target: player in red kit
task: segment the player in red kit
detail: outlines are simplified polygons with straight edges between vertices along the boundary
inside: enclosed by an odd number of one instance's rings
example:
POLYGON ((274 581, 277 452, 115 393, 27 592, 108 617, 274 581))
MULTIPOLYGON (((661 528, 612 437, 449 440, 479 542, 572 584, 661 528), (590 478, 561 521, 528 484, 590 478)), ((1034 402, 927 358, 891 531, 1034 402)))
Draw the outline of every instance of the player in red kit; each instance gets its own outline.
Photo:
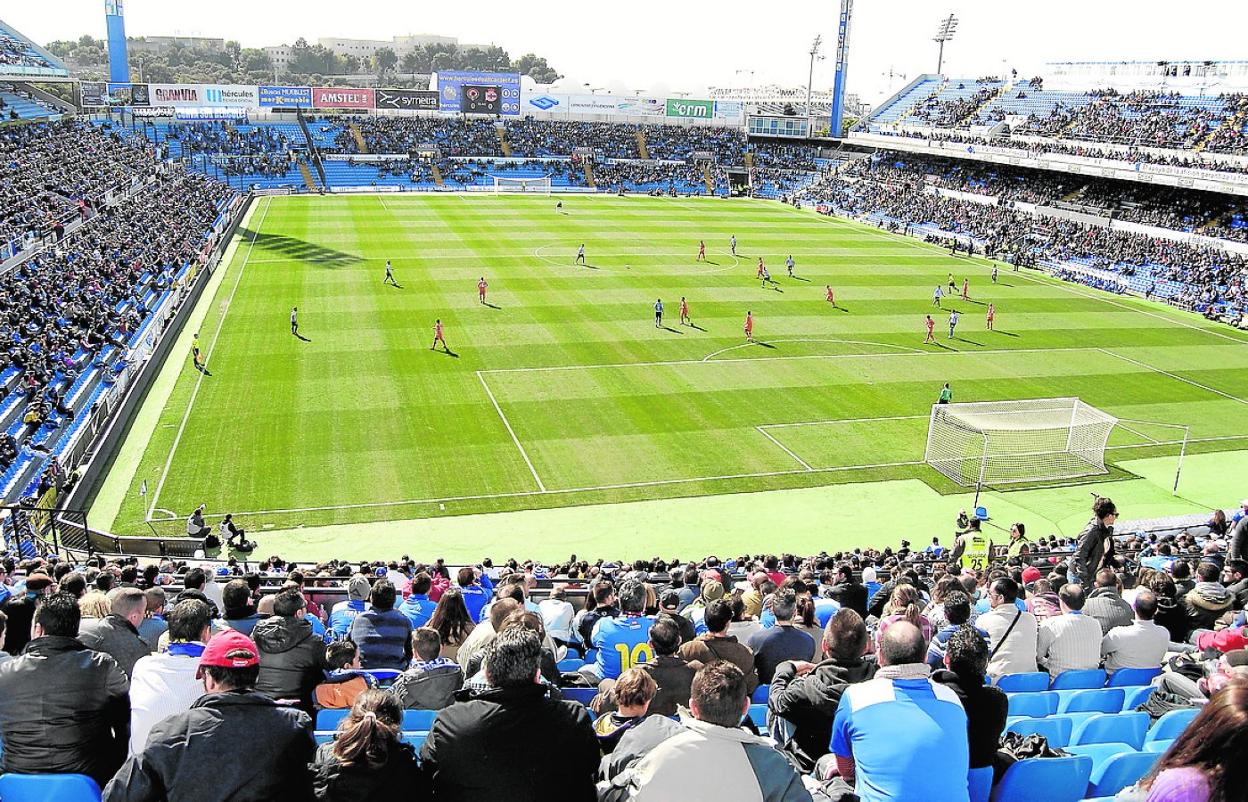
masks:
POLYGON ((430 350, 435 350, 438 343, 440 342, 447 353, 449 353, 449 347, 444 339, 443 326, 439 318, 435 322, 433 343, 430 350))
POLYGON ((747 342, 753 342, 753 321, 751 312, 747 310, 747 315, 745 320, 744 329, 745 338, 747 342))
POLYGON ((995 305, 990 302, 987 308, 986 319, 987 330, 991 331, 994 330, 995 310, 995 305))
POLYGON ((834 290, 828 284, 826 287, 826 300, 835 307, 836 306, 834 290))
POLYGON ((679 321, 681 325, 691 325, 689 310, 686 298, 682 296, 680 301, 679 314, 679 321))
POLYGON ((699 241, 699 249, 697 259, 697 261, 706 261, 706 256, 705 245, 704 241, 699 241))
POLYGON ((969 278, 964 278, 962 290, 962 299, 965 301, 969 300, 969 278))
POLYGON ((925 318, 926 332, 926 337, 924 341, 925 344, 935 342, 934 335, 934 320, 929 313, 925 318))
POLYGON ((479 302, 482 304, 486 304, 486 295, 488 287, 488 282, 481 276, 477 286, 479 298, 479 302))

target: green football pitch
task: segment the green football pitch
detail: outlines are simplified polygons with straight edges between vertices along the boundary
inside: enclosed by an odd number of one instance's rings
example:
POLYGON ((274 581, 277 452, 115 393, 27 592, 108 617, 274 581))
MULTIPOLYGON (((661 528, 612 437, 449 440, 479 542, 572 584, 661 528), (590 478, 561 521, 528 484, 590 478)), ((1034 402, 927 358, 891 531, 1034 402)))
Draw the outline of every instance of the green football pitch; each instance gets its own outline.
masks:
MULTIPOLYGON (((861 225, 762 201, 564 196, 562 213, 553 197, 364 195, 258 199, 193 323, 207 357, 207 373, 193 369, 186 330, 97 497, 91 523, 124 534, 180 534, 186 513, 203 502, 211 517, 230 511, 252 533, 273 532, 273 546, 307 543, 312 531, 337 533, 320 551, 353 554, 349 525, 403 521, 390 544, 443 516, 472 516, 479 529, 516 533, 510 553, 565 553, 566 541, 544 543, 542 520, 481 514, 594 506, 593 534, 570 544, 645 557, 656 550, 629 525, 631 502, 709 498, 879 482, 948 496, 965 492, 922 462, 930 407, 947 380, 957 402, 1075 396, 1130 422, 1115 429, 1098 490, 1139 479, 1148 464, 1157 498, 1168 496, 1183 426, 1190 427, 1188 454, 1231 458, 1248 446, 1248 335, 1156 304, 1110 295, 1004 267, 993 285, 990 265, 861 225), (970 299, 931 304, 934 287, 970 281, 970 299), (435 319, 441 318, 451 353, 430 350, 435 319), (777 283, 764 288, 754 276, 761 256, 777 283), (924 345, 924 314, 936 318, 937 343, 924 345), (946 337, 949 308, 963 314, 955 338, 946 337), (985 330, 986 303, 997 306, 996 331, 985 330), (687 297, 693 325, 677 320, 681 296, 687 297), (392 260, 398 287, 383 284, 385 260, 392 260), (290 307, 298 306, 301 339, 289 330, 290 307), (753 313, 755 344, 742 336, 747 311, 753 313), (477 281, 488 280, 488 305, 477 302, 477 281), (663 327, 654 325, 655 299, 665 304, 663 327), (573 264, 579 244, 586 244, 587 266, 573 264), (706 242, 707 261, 695 261, 699 239, 706 242), (783 264, 790 254, 797 264, 791 279, 783 264)), ((774 550, 897 542, 898 532, 865 522, 847 527, 838 543, 819 520, 766 535, 774 550)), ((711 551, 719 521, 692 513, 683 533, 657 541, 711 551)), ((449 525, 438 547, 448 554, 480 555, 480 543, 449 525)), ((1233 499, 1241 492, 1219 463, 1206 463, 1204 486, 1233 499)), ((1084 517, 1088 488, 1063 489, 1060 516, 1084 517)), ((906 500, 886 493, 870 504, 878 508, 906 500)), ((1178 500, 1150 511, 1192 511, 1178 500)))

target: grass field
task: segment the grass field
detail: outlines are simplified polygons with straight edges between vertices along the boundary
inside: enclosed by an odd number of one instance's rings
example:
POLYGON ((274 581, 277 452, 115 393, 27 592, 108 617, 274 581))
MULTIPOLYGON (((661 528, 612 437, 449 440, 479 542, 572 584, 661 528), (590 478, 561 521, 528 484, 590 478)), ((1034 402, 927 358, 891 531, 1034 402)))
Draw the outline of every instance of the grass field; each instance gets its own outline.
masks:
MULTIPOLYGON (((558 215, 551 197, 381 196, 263 199, 254 206, 198 327, 210 377, 196 372, 181 347, 164 393, 155 392, 101 492, 105 514, 92 522, 127 534, 182 532, 181 519, 200 502, 213 514, 233 512, 252 532, 896 480, 918 480, 941 494, 962 491, 921 462, 928 413, 942 382, 951 381, 957 402, 1075 395, 1124 419, 1191 426, 1189 453, 1238 451, 1248 447, 1248 336, 1154 304, 1102 294, 1030 273, 1003 272, 994 287, 988 265, 865 227, 766 202, 570 196, 558 215), (931 307, 932 289, 950 274, 971 279, 971 302, 953 301, 963 316, 956 340, 944 337, 948 311, 931 307), (442 318, 453 355, 430 351, 434 318, 442 318), (757 257, 764 257, 779 287, 763 290, 754 276, 757 257), (938 345, 922 345, 924 313, 937 318, 938 345), (757 344, 745 344, 741 329, 747 309, 754 314, 757 344), (694 327, 677 324, 679 297, 688 296, 694 327), (490 283, 489 307, 477 303, 475 284, 483 274, 490 283), (382 285, 384 260, 391 258, 401 289, 382 285), (291 335, 287 318, 296 304, 305 341, 291 335), (997 306, 997 332, 984 330, 986 301, 997 306), (657 297, 666 305, 665 328, 655 328, 652 309, 657 297), (709 262, 694 262, 698 239, 706 240, 709 262), (571 264, 584 241, 589 267, 571 264), (796 259, 796 279, 783 275, 788 254, 796 259), (827 283, 837 291, 836 308, 824 299, 827 283), (739 256, 727 253, 735 233, 739 256)), ((1175 429, 1134 422, 1111 438, 1112 479, 1131 480, 1126 461, 1175 456, 1175 429)), ((601 545, 626 549, 633 540, 605 508, 601 545)))

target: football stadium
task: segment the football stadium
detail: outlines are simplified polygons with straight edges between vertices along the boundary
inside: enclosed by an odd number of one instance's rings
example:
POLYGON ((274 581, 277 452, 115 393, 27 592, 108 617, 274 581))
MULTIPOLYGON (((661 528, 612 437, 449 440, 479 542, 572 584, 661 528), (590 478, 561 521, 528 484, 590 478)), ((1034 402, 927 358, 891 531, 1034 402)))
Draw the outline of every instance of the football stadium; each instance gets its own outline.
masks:
POLYGON ((0 36, 0 802, 106 800, 573 800, 1209 802, 1246 798, 1248 688, 1248 64, 1234 50, 1245 12, 1229 9, 1218 33, 1181 14, 1163 38, 1159 10, 1130 21, 1062 1, 1023 43, 1011 12, 974 0, 965 9, 816 7, 803 0, 753 29, 643 2, 615 24, 620 47, 590 49, 553 3, 526 20, 488 0, 473 14, 376 4, 343 21, 284 3, 221 14, 175 4, 74 0, 72 9, 6 8, 0 36), (643 64, 651 12, 691 23, 724 51, 643 64), (1084 14, 1088 29, 1072 33, 1059 18, 1084 14))

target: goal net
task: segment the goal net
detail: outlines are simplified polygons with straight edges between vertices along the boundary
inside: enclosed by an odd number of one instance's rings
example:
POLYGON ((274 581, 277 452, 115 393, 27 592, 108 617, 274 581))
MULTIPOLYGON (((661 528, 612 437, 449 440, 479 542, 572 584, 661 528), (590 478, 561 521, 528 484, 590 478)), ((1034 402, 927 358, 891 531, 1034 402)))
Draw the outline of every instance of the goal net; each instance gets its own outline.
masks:
POLYGON ((494 193, 520 193, 551 194, 551 180, 549 176, 537 177, 511 177, 494 175, 494 193))
POLYGON ((1106 445, 1117 418, 1073 398, 1058 398, 933 405, 924 462, 963 487, 1067 479, 1106 473, 1104 458, 1106 445))

